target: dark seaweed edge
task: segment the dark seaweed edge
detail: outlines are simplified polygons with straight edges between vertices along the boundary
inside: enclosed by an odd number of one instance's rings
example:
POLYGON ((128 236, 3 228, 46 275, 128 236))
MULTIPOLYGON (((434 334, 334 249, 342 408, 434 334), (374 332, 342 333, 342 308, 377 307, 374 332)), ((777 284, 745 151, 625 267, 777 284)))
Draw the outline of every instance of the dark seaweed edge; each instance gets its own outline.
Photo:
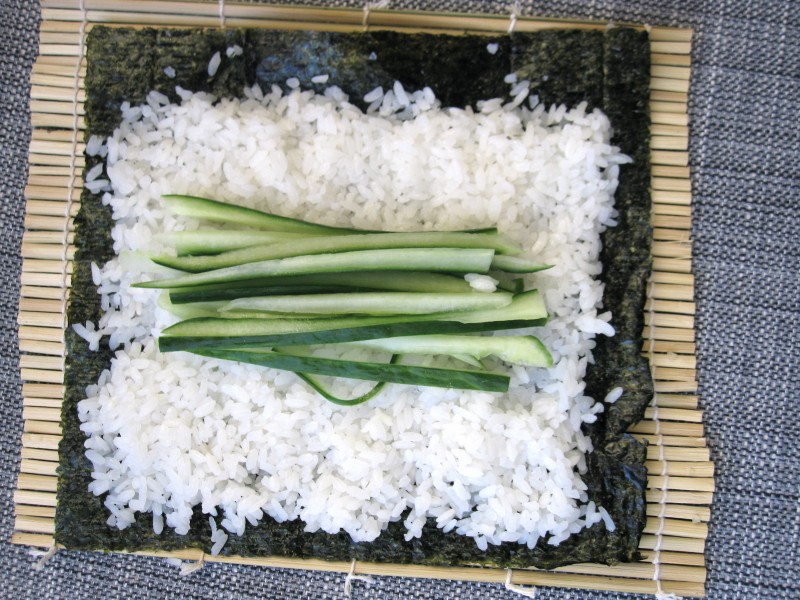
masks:
MULTIPOLYGON (((571 562, 603 562, 608 564, 638 559, 638 541, 644 526, 644 447, 622 431, 640 419, 652 393, 649 371, 640 356, 644 287, 650 267, 648 138, 649 46, 647 35, 623 28, 604 33, 567 31, 520 34, 496 39, 440 36, 409 36, 387 32, 363 35, 287 33, 244 31, 130 30, 95 27, 88 38, 89 69, 87 75, 87 134, 109 135, 117 124, 120 102, 142 103, 149 89, 160 89, 176 99, 173 85, 178 82, 186 88, 226 95, 256 80, 266 87, 296 75, 305 85, 318 72, 333 73, 333 82, 342 85, 349 78, 366 81, 365 89, 348 90, 356 97, 396 76, 410 87, 438 78, 443 82, 435 92, 448 104, 469 104, 507 91, 502 83, 480 71, 501 72, 504 65, 531 80, 544 104, 587 100, 590 107, 602 107, 615 127, 614 141, 637 162, 622 169, 617 199, 622 225, 604 233, 605 305, 614 311, 617 337, 597 339, 597 363, 614 365, 608 372, 592 368, 587 376, 587 392, 599 399, 618 384, 626 384, 626 394, 588 431, 597 450, 587 456, 590 471, 584 476, 591 497, 610 512, 618 527, 612 535, 600 524, 573 536, 556 548, 541 542, 533 552, 513 543, 490 547, 487 552, 478 551, 473 541, 459 536, 452 543, 430 522, 421 539, 404 542, 402 522, 393 523, 376 543, 355 545, 346 534, 304 533, 300 522, 276 524, 269 518, 240 539, 232 535, 223 554, 270 555, 445 565, 485 565, 550 568, 571 562), (205 77, 205 58, 235 43, 249 49, 242 61, 224 61, 216 78, 205 77), (643 223, 629 259, 616 255, 626 244, 625 226, 643 223), (163 70, 180 59, 192 66, 175 80, 167 78, 163 70), (474 50, 491 42, 499 43, 496 63, 474 50), (408 61, 409 47, 428 50, 428 61, 408 61), (292 60, 276 63, 294 65, 288 71, 275 68, 276 47, 292 60), (593 68, 563 68, 574 60, 593 68), (373 51, 381 55, 377 65, 366 62, 373 51), (445 68, 434 58, 444 54, 451 59, 445 68), (470 80, 470 73, 477 85, 464 89, 459 82, 470 80), (632 360, 631 367, 613 358, 621 354, 632 360)), ((109 529, 102 500, 87 492, 91 468, 85 457, 75 405, 111 360, 110 351, 90 352, 70 327, 66 333, 67 355, 59 476, 56 542, 73 549, 133 550, 155 548, 207 547, 210 534, 207 518, 195 511, 190 536, 179 536, 167 528, 160 536, 153 534, 149 518, 138 514, 136 525, 123 531, 109 529)), ((76 254, 69 324, 99 319, 99 300, 91 280, 90 261, 103 262, 113 254, 109 234, 112 219, 98 196, 83 191, 81 212, 76 219, 76 254)), ((87 170, 97 161, 87 158, 87 170)))

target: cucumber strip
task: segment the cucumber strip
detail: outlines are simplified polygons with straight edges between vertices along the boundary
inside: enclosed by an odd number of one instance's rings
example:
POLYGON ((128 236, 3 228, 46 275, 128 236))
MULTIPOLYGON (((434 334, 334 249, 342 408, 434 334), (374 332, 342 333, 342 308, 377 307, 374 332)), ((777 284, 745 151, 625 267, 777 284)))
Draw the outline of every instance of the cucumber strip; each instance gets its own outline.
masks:
MULTIPOLYGON (((369 391, 359 396, 348 399, 337 396, 328 389, 323 382, 319 381, 315 375, 297 372, 295 374, 308 384, 311 388, 318 392, 325 399, 335 404, 342 406, 353 406, 364 403, 374 397, 383 390, 387 383, 386 381, 377 382, 369 391)), ((401 356, 394 354, 389 361, 389 364, 395 364, 401 356)))
POLYGON ((389 270, 414 271, 419 270, 471 273, 484 273, 488 271, 494 252, 489 249, 413 248, 409 249, 380 249, 295 257, 252 263, 178 277, 135 284, 135 287, 163 289, 181 288, 216 283, 231 283, 276 276, 360 271, 389 270))
POLYGON ((524 292, 525 282, 523 278, 501 271, 490 270, 488 276, 493 278, 498 281, 497 288, 516 294, 524 292))
POLYGON ((223 302, 202 302, 176 305, 171 302, 168 293, 162 293, 158 298, 157 303, 159 307, 169 312, 176 317, 183 319, 208 318, 220 317, 219 309, 226 304, 223 302))
POLYGON ((496 392, 507 392, 510 379, 507 375, 484 371, 474 371, 355 361, 293 355, 263 350, 201 349, 193 352, 204 356, 253 364, 261 366, 314 375, 323 375, 415 385, 496 392))
POLYGON ((510 363, 533 367, 551 367, 554 359, 539 339, 533 336, 480 336, 458 335, 422 335, 357 341, 341 344, 341 347, 354 346, 394 353, 453 356, 466 355, 478 360, 491 355, 510 363))
POLYGON ((156 236, 158 240, 167 245, 174 247, 179 256, 186 255, 210 255, 260 245, 272 244, 302 238, 311 237, 311 234, 248 230, 231 230, 206 229, 165 233, 156 236))
POLYGON ((178 304, 192 302, 227 300, 245 297, 275 295, 290 293, 317 293, 302 288, 319 289, 325 293, 346 290, 336 288, 349 288, 355 290, 382 290, 437 293, 472 293, 472 288, 463 278, 444 274, 419 271, 370 271, 278 277, 248 281, 240 287, 231 287, 231 284, 214 284, 170 291, 171 302, 178 304), (280 291, 289 288, 293 291, 280 291))
POLYGON ((420 233, 386 233, 339 236, 315 237, 285 241, 264 246, 254 246, 210 256, 175 257, 165 256, 151 258, 155 263, 183 271, 195 273, 250 263, 299 256, 366 250, 401 248, 486 248, 502 254, 513 254, 522 250, 500 234, 484 234, 449 232, 422 232, 420 233))
POLYGON ((503 255, 496 255, 492 261, 491 268, 497 270, 512 273, 533 273, 552 268, 553 265, 545 264, 522 258, 503 255))
MULTIPOLYGON (((379 338, 428 334, 457 334, 537 327, 546 324, 546 318, 537 319, 471 323, 461 323, 457 321, 409 321, 386 323, 361 323, 344 326, 340 323, 351 319, 194 319, 181 322, 164 331, 159 339, 159 349, 163 352, 193 350, 204 348, 270 346, 292 346, 337 343, 379 338), (229 336, 222 333, 219 324, 224 328, 231 327, 229 336), (177 336, 174 328, 179 326, 186 326, 177 336)), ((363 320, 379 318, 362 317, 353 319, 363 320)))
POLYGON ((441 294, 390 292, 365 292, 363 293, 323 294, 299 296, 279 296, 244 298, 237 299, 220 308, 220 312, 243 310, 288 313, 305 313, 334 315, 355 314, 384 315, 401 314, 425 314, 472 311, 501 308, 510 304, 513 296, 506 292, 487 293, 441 294))
POLYGON ((205 198, 185 195, 164 195, 162 197, 168 209, 176 214, 189 217, 223 223, 228 223, 265 230, 292 233, 310 233, 320 235, 345 235, 358 232, 358 230, 321 225, 287 217, 280 216, 249 208, 205 198))
POLYGON ((509 306, 492 310, 409 317, 360 317, 301 319, 296 318, 274 319, 234 319, 210 318, 182 321, 164 330, 159 339, 159 348, 165 352, 207 347, 238 347, 252 345, 289 346, 345 342, 381 338, 427 334, 459 334, 543 326, 546 322, 547 314, 541 296, 535 289, 516 296, 509 306))

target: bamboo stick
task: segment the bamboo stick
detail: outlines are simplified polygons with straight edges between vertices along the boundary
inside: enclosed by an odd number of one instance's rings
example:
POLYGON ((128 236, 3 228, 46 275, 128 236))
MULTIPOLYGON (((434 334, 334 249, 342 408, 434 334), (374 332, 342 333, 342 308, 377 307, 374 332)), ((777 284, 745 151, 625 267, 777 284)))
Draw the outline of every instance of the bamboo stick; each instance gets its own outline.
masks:
POLYGON ((21 473, 18 478, 18 488, 23 490, 56 493, 57 478, 52 476, 48 476, 24 473, 21 473))
POLYGON ((648 476, 648 487, 654 489, 662 489, 666 488, 672 490, 697 491, 704 492, 713 492, 715 489, 714 479, 709 478, 674 476, 665 477, 660 475, 651 475, 648 476))
MULTIPOLYGON (((662 165, 652 165, 652 174, 653 178, 674 178, 688 182, 690 178, 689 168, 685 166, 681 167, 662 165)), ((677 126, 671 126, 663 125, 663 127, 679 127, 677 126)))
MULTIPOLYGON (((31 98, 35 100, 64 101, 72 102, 76 95, 74 87, 70 88, 55 86, 47 86, 39 84, 31 86, 31 98)), ((85 102, 85 92, 82 90, 77 90, 77 98, 79 102, 85 102)))
POLYGON ((22 354, 20 357, 20 365, 22 369, 40 369, 63 372, 63 360, 61 357, 55 356, 28 354, 22 354))
POLYGON ((47 475, 55 477, 57 476, 56 471, 57 463, 32 459, 22 459, 20 467, 20 472, 25 473, 41 475, 47 475))
POLYGON ((651 354, 650 359, 651 365, 655 367, 662 367, 678 369, 694 370, 696 366, 696 360, 694 356, 688 355, 664 354, 651 354))
POLYGON ((651 150, 651 163, 674 166, 688 166, 688 152, 668 150, 651 150))
MULTIPOLYGON (((705 566, 705 559, 703 555, 675 552, 662 552, 659 553, 660 563, 678 565, 701 566, 705 566)), ((653 563, 655 552, 644 551, 646 552, 642 552, 643 560, 653 563)))
MULTIPOLYGON (((698 397, 694 395, 662 394, 655 394, 655 404, 663 408, 686 409, 697 409, 698 405, 698 397)), ((682 419, 674 419, 677 420, 684 420, 682 419)))
MULTIPOLYGON (((22 258, 54 260, 64 257, 68 260, 74 259, 74 247, 69 246, 65 249, 62 245, 50 244, 39 244, 27 243, 23 241, 21 249, 22 258)), ((27 290, 22 290, 21 296, 36 297, 42 296, 30 296, 36 288, 32 289, 28 288, 27 290)))
MULTIPOLYGON (((695 523, 677 519, 663 519, 663 535, 704 540, 706 539, 708 531, 708 526, 704 523, 695 523)), ((652 534, 658 531, 662 526, 661 519, 657 518, 649 517, 646 522, 645 533, 652 534)))
POLYGON ((680 217, 684 219, 686 224, 691 225, 691 207, 687 205, 672 204, 668 204, 661 202, 654 202, 652 206, 652 218, 655 219, 661 216, 669 216, 680 217))
POLYGON ((650 145, 652 149, 661 150, 665 150, 686 151, 688 148, 688 136, 664 135, 654 135, 651 136, 650 145))
MULTIPOLYGON (((661 549, 667 551, 693 553, 702 554, 704 551, 705 539, 671 536, 663 536, 661 539, 661 549)), ((641 539, 640 549, 647 550, 653 550, 656 546, 657 540, 657 536, 649 534, 644 534, 641 539)))
POLYGON ((55 422, 60 424, 61 420, 61 412, 60 408, 53 408, 33 406, 27 406, 23 408, 23 419, 30 420, 35 420, 55 422))
POLYGON ((685 42, 655 41, 651 41, 651 52, 656 53, 687 55, 691 54, 691 42, 685 42))
MULTIPOLYGON (((33 433, 27 433, 22 434, 22 443, 23 447, 50 449, 58 449, 58 446, 61 439, 61 435, 56 435, 33 433)), ((19 484, 18 487, 22 487, 19 484)))
POLYGON ((683 242, 676 242, 654 241, 651 247, 651 251, 654 256, 666 258, 678 258, 686 260, 691 260, 691 245, 683 242))
POLYGON ((665 228, 670 228, 678 230, 691 230, 691 217, 687 216, 661 215, 654 214, 651 220, 654 227, 665 228))
MULTIPOLYGON (((710 508, 703 506, 698 506, 674 504, 666 505, 664 516, 673 519, 682 519, 699 522, 706 522, 710 520, 710 508)), ((648 517, 660 517, 662 509, 662 504, 647 504, 646 512, 648 517)))
POLYGON ((712 500, 712 493, 708 492, 673 490, 666 490, 648 489, 646 492, 646 499, 648 503, 660 503, 664 502, 673 504, 710 505, 712 500))
POLYGON ((694 369, 671 368, 669 367, 653 366, 654 379, 657 381, 666 382, 692 382, 696 381, 696 373, 694 369))
POLYGON ((652 297, 659 300, 669 300, 689 302, 693 304, 694 292, 694 285, 688 285, 664 284, 652 283, 652 297))
POLYGON ((36 533, 53 534, 55 529, 53 519, 43 518, 39 517, 17 516, 15 520, 15 530, 36 533))
POLYGON ((657 340, 653 340, 652 342, 647 342, 648 352, 651 348, 650 347, 652 344, 652 351, 661 354, 667 353, 680 354, 695 354, 695 344, 690 342, 681 342, 657 340))
POLYGON ((694 276, 691 274, 665 273, 663 272, 655 271, 651 273, 651 281, 658 284, 664 284, 685 285, 690 286, 694 285, 694 276))
MULTIPOLYGON (((660 573, 662 581, 678 581, 700 583, 704 582, 706 577, 706 570, 702 567, 698 568, 688 566, 680 567, 667 564, 660 566, 660 573)), ((643 579, 652 579, 655 570, 654 565, 646 562, 637 562, 635 563, 623 564, 612 566, 613 574, 619 577, 627 577, 643 579)), ((584 575, 610 575, 609 568, 604 565, 585 563, 556 568, 552 571, 557 572, 584 575)))
POLYGON ((689 329, 669 327, 655 327, 651 329, 648 322, 647 334, 654 339, 668 341, 693 342, 695 334, 693 329, 689 329))
MULTIPOLYGON (((55 423, 46 421, 26 420, 23 426, 23 431, 27 433, 33 433, 51 435, 61 435, 62 431, 60 422, 55 423)), ((63 379, 63 373, 62 375, 62 381, 63 379)))
POLYGON ((32 130, 31 139, 47 141, 54 141, 67 142, 71 143, 74 136, 74 129, 71 127, 66 129, 51 129, 35 128, 32 130))
POLYGON ((679 103, 688 104, 688 93, 684 92, 667 91, 659 90, 650 90, 650 100, 655 101, 679 103))
POLYGON ((52 356, 64 356, 65 349, 63 344, 58 342, 46 342, 22 339, 19 340, 19 348, 21 352, 42 354, 52 356))
POLYGON ((681 447, 659 446, 651 444, 647 446, 647 459, 659 459, 662 454, 665 460, 671 461, 692 462, 690 461, 705 462, 710 461, 708 448, 704 447, 693 448, 689 447, 681 447))
POLYGON ((682 448, 688 450, 700 448, 708 451, 706 439, 702 437, 676 436, 668 435, 645 434, 638 433, 633 436, 641 441, 645 441, 657 448, 658 445, 663 445, 665 450, 682 448))
POLYGON ((56 506, 56 495, 53 493, 32 491, 28 490, 16 490, 13 497, 16 504, 23 504, 54 507, 56 506))
MULTIPOLYGON (((25 285, 20 287, 21 297, 39 298, 48 299, 61 299, 68 295, 68 289, 63 289, 55 287, 46 287, 25 285)), ((75 250, 71 248, 67 251, 71 254, 75 250)))
POLYGON ((687 105, 681 102, 672 102, 656 101, 650 100, 650 107, 651 113, 674 113, 684 115, 687 113, 687 105))
POLYGON ((51 535, 34 534, 25 532, 13 532, 11 539, 11 543, 21 545, 43 548, 50 548, 53 544, 53 536, 51 535))
POLYGON ((69 166, 41 165, 33 164, 29 164, 29 176, 40 175, 49 175, 70 177, 71 170, 69 166))
POLYGON ((645 325, 649 326, 652 324, 658 327, 694 330, 694 320, 692 316, 688 315, 683 315, 659 313, 650 314, 645 312, 645 325))
POLYGON ((689 92, 689 80, 656 77, 651 79, 651 89, 658 90, 676 92, 689 92))
POLYGON ((653 190, 677 192, 691 193, 691 182, 687 179, 670 178, 654 177, 652 181, 653 190))
POLYGON ((679 126, 688 126, 688 115, 684 112, 677 112, 657 110, 653 110, 651 113, 651 123, 660 125, 679 126))
POLYGON ((54 520, 56 511, 54 507, 32 505, 18 504, 15 507, 15 515, 19 516, 44 518, 54 520))
POLYGON ((686 206, 688 207, 691 203, 691 191, 679 190, 672 190, 654 189, 652 192, 652 198, 654 203, 671 204, 676 204, 686 206))
POLYGON ((49 273, 54 273, 59 274, 63 273, 65 269, 65 264, 67 272, 71 272, 72 268, 72 263, 70 262, 65 263, 60 260, 49 260, 23 259, 22 264, 22 272, 49 273))
POLYGON ((30 459, 43 461, 47 461, 55 463, 59 462, 58 452, 51 450, 23 447, 21 450, 21 459, 30 459))
MULTIPOLYGON (((689 410, 663 407, 659 406, 658 411, 658 418, 662 421, 677 421, 697 423, 702 423, 702 412, 698 410, 689 410)), ((645 412, 645 418, 653 419, 655 412, 655 408, 648 408, 645 412)))
POLYGON ((20 310, 31 311, 53 313, 61 313, 64 311, 65 307, 63 302, 59 300, 50 300, 30 298, 22 298, 20 301, 20 310))
POLYGON ((50 398, 23 397, 23 408, 28 407, 35 407, 56 408, 60 410, 62 403, 62 399, 50 398))
MULTIPOLYGON (((74 123, 74 116, 67 114, 55 114, 49 113, 33 112, 31 115, 31 122, 34 127, 41 128, 49 127, 68 128, 72 128, 74 123)), ((77 122, 79 131, 85 130, 85 120, 82 115, 77 122)), ((78 136, 82 139, 83 135, 78 136)))
MULTIPOLYGON (((701 424, 678 422, 660 422, 660 434, 665 435, 690 437, 703 438, 703 428, 701 424)), ((630 431, 635 433, 656 434, 656 422, 646 419, 631 427, 630 431)))
POLYGON ((662 42, 680 42, 689 43, 692 41, 693 29, 677 28, 653 27, 650 31, 650 37, 651 41, 662 42))
POLYGON ((21 377, 23 381, 29 381, 51 383, 55 383, 63 381, 63 372, 55 371, 32 369, 21 369, 21 377))
POLYGON ((32 396, 45 398, 60 399, 63 397, 64 389, 63 385, 39 384, 25 383, 22 387, 22 392, 24 396, 32 396))
MULTIPOLYGON (((655 79, 672 79, 684 81, 689 81, 691 75, 691 71, 689 67, 666 66, 662 65, 653 65, 651 68, 651 77, 655 79)), ((653 90, 657 90, 660 88, 652 87, 653 90)))
POLYGON ((31 340, 37 340, 53 342, 59 342, 63 341, 63 330, 60 328, 48 328, 28 326, 22 326, 19 330, 19 334, 20 338, 31 340))
POLYGON ((654 257, 653 262, 653 269, 662 271, 683 273, 687 273, 691 272, 691 262, 687 260, 654 257))
POLYGON ((70 276, 66 274, 23 272, 21 275, 21 281, 22 285, 34 287, 44 287, 67 288, 71 285, 70 276))
POLYGON ((57 314, 33 312, 20 312, 17 321, 20 326, 48 327, 61 329, 64 324, 64 314, 57 314))
MULTIPOLYGON (((64 245, 63 232, 37 231, 25 231, 23 238, 23 243, 59 245, 64 245)), ((68 236, 67 243, 71 244, 73 240, 73 235, 71 232, 68 236)))
POLYGON ((649 460, 645 462, 649 473, 662 473, 666 463, 666 475, 680 477, 712 478, 714 474, 714 466, 712 462, 688 462, 649 460))
POLYGON ((652 124, 650 129, 651 135, 660 137, 662 136, 687 138, 689 134, 688 127, 689 126, 683 125, 652 124))
POLYGON ((65 156, 53 154, 40 154, 32 151, 29 155, 29 164, 36 165, 45 165, 49 167, 60 166, 69 168, 72 162, 74 161, 76 169, 82 169, 85 165, 85 160, 82 153, 73 157, 66 155, 65 156))
POLYGON ((645 310, 653 310, 657 312, 690 315, 695 315, 695 305, 693 302, 681 301, 659 300, 650 298, 646 301, 645 310))
POLYGON ((655 52, 651 54, 651 64, 656 65, 683 66, 688 68, 691 64, 691 58, 689 55, 669 54, 655 52))
POLYGON ((30 229, 52 231, 63 231, 68 226, 72 231, 72 222, 66 223, 64 217, 53 217, 37 215, 32 215, 26 214, 24 223, 26 228, 30 229))
POLYGON ((697 393, 697 382, 695 378, 690 380, 655 381, 654 386, 656 392, 681 393, 697 393))

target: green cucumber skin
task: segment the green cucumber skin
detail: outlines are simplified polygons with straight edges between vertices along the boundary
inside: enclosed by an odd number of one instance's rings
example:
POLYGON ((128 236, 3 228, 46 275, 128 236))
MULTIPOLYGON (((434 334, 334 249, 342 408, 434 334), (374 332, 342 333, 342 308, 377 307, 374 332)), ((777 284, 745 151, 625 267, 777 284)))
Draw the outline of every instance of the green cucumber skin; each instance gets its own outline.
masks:
POLYGON ((554 364, 552 357, 538 338, 534 336, 478 336, 456 335, 423 335, 420 336, 397 337, 351 342, 343 346, 353 346, 404 354, 445 355, 456 357, 460 353, 471 357, 477 360, 491 355, 509 363, 532 367, 550 367, 554 364))
POLYGON ((154 289, 188 288, 211 283, 232 283, 276 276, 383 270, 416 271, 421 270, 440 272, 484 273, 488 271, 494 252, 486 249, 418 248, 352 251, 335 254, 303 256, 252 263, 206 272, 135 284, 135 287, 154 289))
POLYGON ((491 269, 511 273, 523 274, 530 273, 534 273, 549 269, 553 267, 553 265, 538 263, 531 260, 505 255, 495 255, 492 261, 491 269))
POLYGON ((254 246, 210 256, 175 257, 167 256, 152 258, 157 264, 184 271, 194 273, 212 270, 250 263, 298 256, 335 253, 363 250, 411 248, 438 248, 491 249, 498 253, 505 254, 517 253, 522 250, 498 234, 483 234, 448 232, 422 232, 418 233, 389 233, 318 237, 254 246))
MULTIPOLYGON (((428 334, 449 334, 474 333, 507 329, 518 329, 543 326, 547 319, 530 319, 498 322, 462 323, 454 321, 425 321, 376 324, 336 329, 315 329, 290 333, 279 333, 260 335, 241 335, 219 336, 197 335, 163 335, 158 339, 159 348, 162 352, 183 351, 191 351, 210 348, 225 348, 256 346, 298 346, 346 342, 382 338, 428 334)), ((193 321, 208 321, 208 319, 198 319, 193 321)), ((231 322, 220 319, 224 324, 231 322)))
POLYGON ((263 230, 236 230, 213 229, 209 230, 196 230, 167 233, 158 236, 161 242, 174 248, 179 256, 215 255, 224 252, 228 252, 245 248, 285 242, 292 240, 310 237, 314 234, 261 231, 263 230))
POLYGON ((254 209, 226 203, 210 199, 186 195, 164 195, 163 198, 168 208, 177 214, 218 222, 227 223, 273 231, 291 233, 316 233, 322 235, 346 235, 358 232, 357 230, 320 225, 286 217, 275 215, 254 209))
POLYGON ((221 312, 236 311, 262 311, 284 313, 305 313, 333 315, 363 314, 376 315, 397 315, 414 314, 425 315, 439 313, 500 309, 511 304, 513 296, 507 292, 452 294, 407 293, 402 292, 361 292, 348 294, 321 294, 302 296, 281 296, 242 298, 232 301, 220 309, 221 312))
POLYGON ((234 287, 229 284, 215 284, 185 289, 177 289, 170 292, 171 301, 175 304, 206 301, 229 300, 246 297, 276 295, 283 293, 331 293, 337 291, 393 291, 455 293, 465 293, 474 291, 463 278, 437 273, 414 271, 367 271, 348 273, 289 276, 248 281, 246 286, 234 287), (321 290, 312 292, 311 289, 321 290))
POLYGON ((215 350, 207 349, 194 352, 208 357, 249 363, 261 366, 303 373, 361 379, 372 381, 462 389, 496 392, 507 392, 510 380, 508 376, 496 373, 411 366, 394 364, 348 361, 315 357, 297 356, 282 353, 224 349, 215 350))

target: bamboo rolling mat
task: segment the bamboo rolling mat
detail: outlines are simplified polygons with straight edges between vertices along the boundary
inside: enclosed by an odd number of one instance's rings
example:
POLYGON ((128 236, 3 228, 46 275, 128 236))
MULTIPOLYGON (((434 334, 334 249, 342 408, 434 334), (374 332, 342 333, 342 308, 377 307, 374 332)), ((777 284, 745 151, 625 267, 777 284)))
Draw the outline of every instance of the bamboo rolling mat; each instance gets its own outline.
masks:
MULTIPOLYGON (((253 27, 353 32, 371 28, 409 32, 462 33, 491 33, 559 28, 605 28, 605 24, 571 21, 542 20, 518 16, 448 14, 371 10, 305 8, 252 4, 94 0, 43 0, 39 56, 32 71, 31 114, 33 129, 30 146, 19 324, 24 426, 22 439, 21 470, 15 494, 16 520, 12 543, 53 548, 61 404, 65 348, 63 339, 73 251, 72 220, 79 208, 83 166, 83 81, 85 73, 85 36, 95 23, 137 26, 253 27)), ((631 433, 648 443, 647 524, 640 545, 644 561, 612 567, 593 564, 570 565, 553 571, 476 568, 437 568, 408 565, 333 562, 272 557, 256 558, 209 556, 199 550, 142 553, 187 559, 368 574, 422 577, 505 583, 511 590, 520 585, 549 586, 694 597, 703 595, 706 576, 704 549, 714 484, 714 466, 710 459, 696 393, 693 278, 690 236, 692 199, 688 163, 688 98, 692 31, 683 29, 651 28, 651 122, 653 269, 645 311, 644 352, 651 362, 656 394, 652 405, 631 433)))

